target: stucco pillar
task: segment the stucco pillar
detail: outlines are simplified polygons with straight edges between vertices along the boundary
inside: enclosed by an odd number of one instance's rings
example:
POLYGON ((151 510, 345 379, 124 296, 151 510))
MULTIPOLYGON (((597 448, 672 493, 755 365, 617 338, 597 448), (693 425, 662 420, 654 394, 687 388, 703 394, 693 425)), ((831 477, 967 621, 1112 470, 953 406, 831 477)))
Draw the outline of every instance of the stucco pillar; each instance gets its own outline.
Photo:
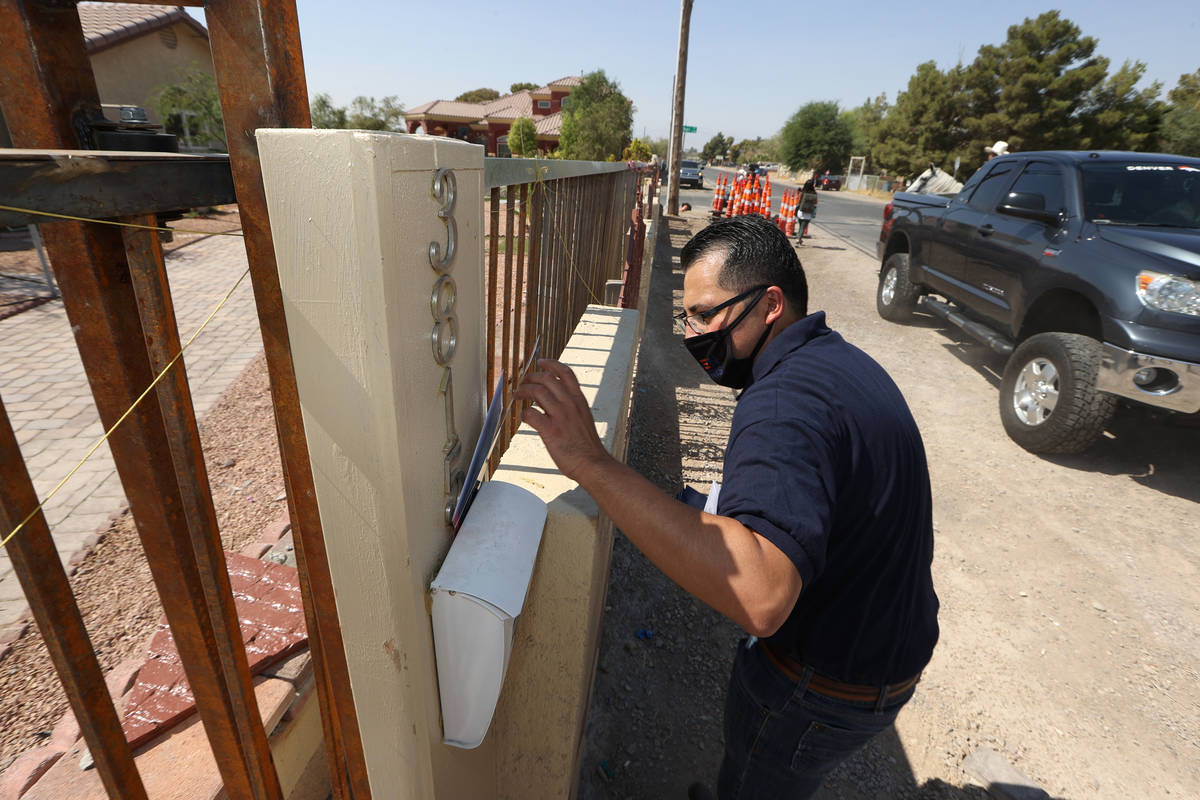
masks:
POLYGON ((465 468, 481 425, 484 402, 483 148, 443 137, 323 130, 260 130, 257 135, 306 432, 372 791, 377 798, 485 798, 495 795, 495 747, 488 742, 471 752, 442 745, 435 663, 425 590, 452 541, 443 516, 446 468, 465 468), (449 435, 460 439, 462 452, 445 459, 449 435), (453 172, 435 187, 435 176, 442 167, 453 172), (435 325, 440 325, 441 349, 435 357, 435 325))

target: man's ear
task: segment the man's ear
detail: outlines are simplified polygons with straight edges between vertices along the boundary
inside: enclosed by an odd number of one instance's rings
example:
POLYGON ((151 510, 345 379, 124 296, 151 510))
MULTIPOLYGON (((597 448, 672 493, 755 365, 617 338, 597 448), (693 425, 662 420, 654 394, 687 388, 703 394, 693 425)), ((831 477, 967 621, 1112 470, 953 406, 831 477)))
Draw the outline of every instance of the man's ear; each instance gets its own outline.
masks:
POLYGON ((782 317, 786 310, 786 300, 781 289, 777 286, 770 286, 767 290, 764 298, 767 302, 767 314, 765 318, 766 324, 770 324, 782 317))

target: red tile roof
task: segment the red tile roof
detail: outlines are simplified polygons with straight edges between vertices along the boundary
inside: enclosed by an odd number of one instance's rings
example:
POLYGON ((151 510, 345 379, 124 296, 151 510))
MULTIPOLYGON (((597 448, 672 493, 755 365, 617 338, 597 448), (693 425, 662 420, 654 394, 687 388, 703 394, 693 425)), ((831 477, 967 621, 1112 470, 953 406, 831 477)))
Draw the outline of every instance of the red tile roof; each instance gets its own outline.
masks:
POLYGON ((93 53, 113 46, 123 41, 177 23, 187 24, 207 38, 207 33, 204 26, 187 14, 183 7, 172 5, 135 5, 105 2, 80 2, 77 7, 84 34, 88 52, 93 53))
POLYGON ((496 119, 514 119, 521 116, 532 117, 533 103, 530 91, 526 90, 502 97, 484 104, 484 117, 496 119))
POLYGON ((438 100, 407 110, 406 115, 432 114, 453 117, 469 118, 473 120, 481 119, 484 115, 484 109, 483 104, 438 100))
POLYGON ((533 94, 547 94, 553 89, 571 89, 583 82, 580 76, 568 76, 554 81, 539 89, 531 91, 525 90, 482 103, 468 103, 438 100, 422 104, 406 111, 405 118, 413 118, 426 115, 459 118, 470 118, 474 121, 485 122, 489 120, 500 121, 514 120, 519 117, 529 117, 533 119, 539 136, 559 136, 561 128, 561 112, 538 117, 533 116, 533 94))
POLYGON ((562 112, 561 111, 535 119, 535 128, 539 136, 553 136, 558 137, 561 133, 562 117, 562 112))

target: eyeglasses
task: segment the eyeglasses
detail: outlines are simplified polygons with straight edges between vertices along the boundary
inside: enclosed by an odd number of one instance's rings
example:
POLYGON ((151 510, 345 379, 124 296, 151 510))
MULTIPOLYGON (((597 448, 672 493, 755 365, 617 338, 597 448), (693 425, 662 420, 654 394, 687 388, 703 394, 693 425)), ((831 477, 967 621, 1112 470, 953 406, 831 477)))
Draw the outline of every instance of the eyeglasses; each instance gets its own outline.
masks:
POLYGON ((725 301, 710 309, 689 315, 686 311, 682 311, 672 316, 682 325, 685 325, 697 334, 703 334, 707 332, 711 320, 722 310, 758 292, 751 306, 758 301, 770 285, 760 285, 749 289, 725 301))

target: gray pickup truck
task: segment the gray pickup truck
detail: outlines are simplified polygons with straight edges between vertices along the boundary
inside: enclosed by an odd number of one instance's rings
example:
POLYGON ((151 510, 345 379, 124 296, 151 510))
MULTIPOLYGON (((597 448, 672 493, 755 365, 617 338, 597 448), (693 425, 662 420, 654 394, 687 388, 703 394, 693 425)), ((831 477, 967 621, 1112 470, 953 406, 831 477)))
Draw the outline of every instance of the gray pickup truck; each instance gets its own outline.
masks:
POLYGON ((1036 453, 1083 452, 1105 431, 1121 397, 1183 414, 1200 413, 1200 159, 1143 153, 1046 151, 1006 155, 989 161, 953 196, 898 193, 886 207, 877 249, 881 264, 876 307, 883 318, 901 323, 919 309, 946 319, 1008 358, 1000 388, 1000 415, 1007 433, 1023 448, 1036 453))

